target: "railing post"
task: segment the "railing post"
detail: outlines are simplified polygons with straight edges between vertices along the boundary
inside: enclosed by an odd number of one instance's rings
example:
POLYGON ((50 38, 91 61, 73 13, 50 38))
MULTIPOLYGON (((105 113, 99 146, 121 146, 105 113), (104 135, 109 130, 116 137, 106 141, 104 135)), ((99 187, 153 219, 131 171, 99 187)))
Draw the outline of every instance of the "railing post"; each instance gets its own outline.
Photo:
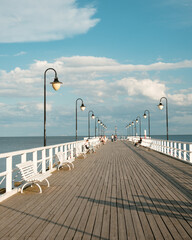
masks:
POLYGON ((64 145, 65 151, 65 160, 67 160, 67 144, 64 145))
POLYGON ((192 144, 189 144, 189 160, 192 164, 192 144))
POLYGON ((6 160, 6 172, 7 170, 6 179, 6 192, 10 192, 12 189, 12 157, 7 157, 6 160))
POLYGON ((186 144, 184 142, 183 147, 183 158, 186 162, 187 158, 186 155, 187 157, 186 152, 186 144))
POLYGON ((36 174, 37 172, 37 151, 34 151, 33 154, 33 158, 34 170, 36 174))
POLYGON ((170 153, 172 157, 173 155, 173 142, 170 142, 170 153))
POLYGON ((45 173, 46 171, 46 151, 44 148, 42 151, 42 173, 45 173))
POLYGON ((170 142, 168 141, 166 142, 167 148, 167 154, 170 155, 170 148, 169 145, 170 147, 170 142))
POLYGON ((26 153, 23 153, 21 156, 21 163, 27 162, 26 161, 26 153))
POLYGON ((71 145, 71 160, 73 158, 74 146, 73 142, 71 145))
POLYGON ((174 142, 174 157, 177 158, 177 142, 174 142))
POLYGON ((53 166, 53 150, 51 147, 49 150, 49 170, 52 170, 53 166))
POLYGON ((181 158, 181 143, 178 143, 179 156, 178 156, 180 160, 181 158))
POLYGON ((163 151, 166 155, 166 141, 164 141, 164 151, 163 151))

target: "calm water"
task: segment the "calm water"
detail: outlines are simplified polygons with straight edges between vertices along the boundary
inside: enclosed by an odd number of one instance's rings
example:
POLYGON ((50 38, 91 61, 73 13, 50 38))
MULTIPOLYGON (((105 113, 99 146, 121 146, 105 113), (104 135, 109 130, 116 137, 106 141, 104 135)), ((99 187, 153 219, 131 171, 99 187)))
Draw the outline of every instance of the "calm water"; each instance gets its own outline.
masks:
MULTIPOLYGON (((39 147, 43 147, 43 137, 0 137, 0 153, 3 153, 15 151, 29 149, 39 147)), ((47 137, 47 146, 52 145, 69 142, 71 142, 75 141, 75 136, 60 136, 56 137, 47 137)), ((192 135, 169 135, 169 140, 179 141, 186 142, 192 142, 192 135)), ((152 135, 152 138, 157 139, 162 139, 166 140, 166 135, 152 135)), ((82 140, 85 136, 80 136, 79 138, 78 136, 78 140, 82 140)))
MULTIPOLYGON (((15 151, 28 149, 40 147, 43 147, 44 143, 44 138, 42 137, 0 137, 0 153, 3 153, 15 151)), ((75 136, 61 136, 57 137, 47 137, 47 146, 52 145, 69 142, 71 142, 75 141, 75 136)), ((79 139, 77 140, 81 140, 85 137, 81 136, 77 138, 79 139)))

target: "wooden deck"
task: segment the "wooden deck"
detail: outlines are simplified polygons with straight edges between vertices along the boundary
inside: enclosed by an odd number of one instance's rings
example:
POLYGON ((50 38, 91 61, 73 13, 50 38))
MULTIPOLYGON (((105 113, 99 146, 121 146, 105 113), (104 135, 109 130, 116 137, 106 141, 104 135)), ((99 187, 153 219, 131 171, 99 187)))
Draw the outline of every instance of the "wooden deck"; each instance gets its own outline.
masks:
POLYGON ((37 194, 38 190, 34 187, 26 189, 23 194, 18 193, 0 204, 0 239, 25 239, 30 240, 37 239, 41 240, 46 239, 64 239, 69 240, 74 239, 78 240, 81 239, 124 240, 128 239, 132 240, 137 239, 142 240, 159 239, 191 239, 192 233, 192 166, 181 162, 151 150, 149 151, 143 148, 137 148, 127 142, 120 141, 113 143, 110 142, 99 149, 96 154, 91 154, 85 159, 75 161, 75 169, 71 171, 58 170, 49 178, 51 186, 50 188, 43 187, 43 194, 37 194))

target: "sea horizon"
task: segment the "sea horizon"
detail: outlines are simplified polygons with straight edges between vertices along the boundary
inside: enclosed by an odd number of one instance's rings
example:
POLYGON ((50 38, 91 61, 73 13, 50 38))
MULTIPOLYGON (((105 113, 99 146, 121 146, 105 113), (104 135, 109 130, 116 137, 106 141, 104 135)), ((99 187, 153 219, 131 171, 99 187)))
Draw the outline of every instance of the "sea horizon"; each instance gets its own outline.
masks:
MULTIPOLYGON (((16 151, 30 149, 34 148, 43 147, 44 145, 44 137, 42 136, 7 136, 9 137, 2 136, 4 137, 0 137, 0 153, 3 153, 16 151)), ((47 146, 60 144, 62 143, 73 142, 76 140, 76 136, 47 136, 47 146)), ((183 134, 185 135, 179 134, 171 134, 173 135, 169 135, 169 140, 172 141, 178 141, 183 142, 192 143, 192 134, 183 134)), ((151 138, 155 139, 159 139, 166 140, 168 136, 164 135, 151 135, 151 138)), ((82 140, 87 136, 78 136, 78 140, 82 140)), ((127 135, 118 135, 118 137, 122 136, 127 137, 127 135)), ((111 135, 105 135, 110 138, 111 135)))

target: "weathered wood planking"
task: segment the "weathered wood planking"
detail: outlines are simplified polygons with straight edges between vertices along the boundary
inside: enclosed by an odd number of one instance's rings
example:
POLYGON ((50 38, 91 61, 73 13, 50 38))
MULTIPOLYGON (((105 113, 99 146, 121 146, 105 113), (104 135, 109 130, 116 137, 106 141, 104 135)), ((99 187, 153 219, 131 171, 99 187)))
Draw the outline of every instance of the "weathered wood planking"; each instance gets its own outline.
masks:
POLYGON ((91 154, 85 159, 75 160, 75 168, 71 171, 58 170, 49 178, 51 186, 50 188, 43 187, 43 194, 38 194, 34 187, 26 189, 23 194, 18 194, 6 200, 0 204, 0 239, 36 239, 40 240, 47 239, 67 239, 85 240, 90 239, 94 240, 99 239, 105 240, 164 239, 191 239, 192 233, 192 180, 192 166, 190 165, 153 151, 147 151, 144 147, 136 148, 132 144, 125 141, 120 141, 112 143, 110 142, 99 149, 96 154, 91 154))

